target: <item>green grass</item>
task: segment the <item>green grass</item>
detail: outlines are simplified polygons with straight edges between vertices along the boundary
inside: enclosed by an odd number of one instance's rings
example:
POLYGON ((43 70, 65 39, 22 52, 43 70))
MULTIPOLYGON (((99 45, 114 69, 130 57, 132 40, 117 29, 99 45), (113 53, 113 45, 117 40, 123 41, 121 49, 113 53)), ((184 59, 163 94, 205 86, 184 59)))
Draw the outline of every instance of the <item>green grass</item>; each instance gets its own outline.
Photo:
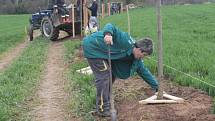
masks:
MULTIPOLYGON (((214 52, 215 44, 215 25, 214 4, 204 5, 205 5, 173 6, 163 6, 162 9, 163 31, 163 44, 164 68, 164 72, 166 76, 182 85, 191 86, 201 89, 207 92, 211 96, 215 96, 215 86, 209 86, 211 85, 215 85, 215 56, 215 50, 214 52), (169 68, 169 66, 174 67, 177 71, 173 69, 169 68), (183 73, 189 74, 191 76, 187 76, 183 73)), ((156 12, 155 8, 147 7, 130 11, 131 27, 131 35, 137 39, 148 36, 154 40, 155 47, 154 49, 155 51, 151 59, 145 59, 146 65, 150 67, 150 68, 155 74, 157 70, 157 62, 156 64, 157 57, 156 50, 157 44, 156 16, 156 12)), ((125 31, 127 31, 127 17, 126 13, 119 15, 114 15, 104 19, 101 23, 103 25, 110 22, 116 24, 120 28, 125 31)))
POLYGON ((19 43, 24 41, 24 38, 26 34, 25 31, 25 26, 28 25, 29 15, 0 15, 0 27, 1 25, 0 32, 0 55, 5 52, 9 49, 16 46, 19 43))
MULTIPOLYGON (((214 4, 209 5, 201 5, 179 6, 166 6, 162 7, 163 26, 163 30, 164 62, 165 66, 164 67, 165 76, 177 82, 182 85, 191 86, 205 90, 210 96, 215 96, 215 89, 212 87, 198 80, 189 77, 179 72, 169 68, 168 66, 174 67, 178 70, 197 78, 202 80, 210 84, 215 85, 215 77, 214 76, 215 68, 214 64, 215 60, 213 56, 215 55, 213 50, 215 47, 215 27, 214 29, 215 23, 214 8, 214 4)), ((69 86, 70 92, 72 92, 71 105, 70 109, 79 116, 84 116, 86 120, 91 120, 87 112, 94 107, 95 103, 95 90, 92 83, 92 77, 81 75, 75 72, 75 70, 80 69, 87 66, 86 62, 80 62, 74 61, 70 66, 67 74, 71 83, 69 86)), ((150 60, 146 58, 144 61, 147 65, 155 74, 157 70, 156 62, 157 58, 156 49, 157 44, 156 37, 156 18, 155 9, 151 7, 133 10, 130 11, 131 19, 131 35, 137 39, 148 36, 154 40, 155 47, 155 51, 150 60)), ((127 18, 126 14, 122 14, 118 15, 114 15, 106 18, 101 21, 102 27, 106 23, 110 22, 119 26, 121 30, 127 31, 127 18)), ((66 60, 74 59, 75 55, 74 54, 80 43, 72 41, 73 42, 65 42, 66 54, 66 60)), ((215 108, 213 112, 215 113, 215 108)))
MULTIPOLYGON (((93 77, 77 73, 76 70, 86 67, 87 65, 86 61, 75 61, 71 63, 70 64, 70 66, 66 74, 70 83, 67 88, 69 89, 69 92, 71 92, 71 97, 70 106, 71 112, 77 116, 78 117, 83 117, 83 119, 88 121, 92 120, 92 118, 90 114, 87 112, 89 112, 94 108, 95 104, 95 90, 93 77)), ((75 53, 80 46, 80 41, 68 41, 64 43, 65 51, 65 60, 68 62, 71 62, 71 60, 75 60, 75 53)))
POLYGON ((41 75, 43 71, 44 65, 45 59, 46 61, 48 46, 48 42, 41 38, 39 38, 34 41, 27 47, 19 58, 13 61, 13 62, 5 71, 0 73, 0 121, 13 120, 23 120, 24 115, 27 114, 28 109, 24 103, 26 100, 28 96, 29 98, 37 85, 41 75))
MULTIPOLYGON (((163 21, 163 33, 164 59, 164 63, 171 66, 176 68, 184 72, 187 72, 194 75, 207 80, 214 84, 215 84, 215 77, 213 76, 215 71, 215 67, 213 63, 215 62, 214 56, 215 52, 213 50, 215 47, 214 41, 215 43, 215 22, 213 22, 215 18, 213 11, 214 9, 214 4, 210 5, 201 5, 179 6, 171 6, 163 7, 162 11, 163 21)), ((148 36, 153 38, 155 43, 155 51, 156 51, 156 25, 155 9, 151 8, 147 8, 143 9, 139 9, 130 11, 131 19, 131 35, 136 38, 148 36)), ((122 30, 127 31, 127 23, 126 14, 122 14, 118 16, 114 15, 102 21, 103 25, 109 22, 114 23, 122 29, 122 30)), ((155 52, 153 58, 156 59, 156 53, 155 52)))

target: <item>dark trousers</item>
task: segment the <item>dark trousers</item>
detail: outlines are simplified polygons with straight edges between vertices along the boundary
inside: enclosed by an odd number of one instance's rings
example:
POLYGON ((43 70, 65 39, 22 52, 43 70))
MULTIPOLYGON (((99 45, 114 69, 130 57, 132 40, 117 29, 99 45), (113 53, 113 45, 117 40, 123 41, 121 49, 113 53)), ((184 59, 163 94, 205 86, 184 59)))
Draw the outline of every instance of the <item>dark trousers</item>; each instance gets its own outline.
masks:
MULTIPOLYGON (((110 109, 110 96, 109 98, 110 92, 110 75, 108 61, 105 59, 89 59, 88 57, 88 62, 92 70, 95 77, 95 81, 96 91, 96 110, 100 112, 109 111, 110 109)), ((114 76, 113 78, 112 76, 113 81, 115 80, 114 76)))

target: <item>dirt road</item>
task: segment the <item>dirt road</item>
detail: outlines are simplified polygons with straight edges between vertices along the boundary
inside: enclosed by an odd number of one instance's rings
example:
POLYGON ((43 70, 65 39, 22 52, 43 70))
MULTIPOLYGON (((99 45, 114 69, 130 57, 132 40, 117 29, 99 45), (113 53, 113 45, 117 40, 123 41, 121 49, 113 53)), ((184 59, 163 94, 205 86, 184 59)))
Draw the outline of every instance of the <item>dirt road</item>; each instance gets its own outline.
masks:
POLYGON ((7 66, 8 68, 9 63, 10 65, 12 61, 21 54, 24 49, 28 44, 28 43, 27 39, 26 41, 20 44, 17 45, 19 46, 17 46, 9 51, 10 52, 7 52, 1 56, 0 61, 0 71, 6 68, 7 66))
POLYGON ((49 49, 48 56, 45 73, 40 83, 39 89, 36 93, 36 98, 38 98, 38 105, 34 108, 33 113, 33 120, 36 121, 62 121, 66 120, 67 114, 65 110, 66 98, 68 97, 65 91, 64 90, 64 85, 65 81, 63 77, 64 68, 63 55, 63 43, 59 42, 52 42, 49 49))

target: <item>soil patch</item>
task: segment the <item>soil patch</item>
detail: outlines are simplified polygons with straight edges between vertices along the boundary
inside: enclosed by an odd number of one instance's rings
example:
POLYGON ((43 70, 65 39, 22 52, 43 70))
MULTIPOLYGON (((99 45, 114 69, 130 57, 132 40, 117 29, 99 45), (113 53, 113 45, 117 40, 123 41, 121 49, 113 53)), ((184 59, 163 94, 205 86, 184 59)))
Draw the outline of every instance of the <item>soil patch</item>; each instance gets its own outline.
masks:
MULTIPOLYGON (((166 80, 162 81, 162 85, 164 90, 168 94, 179 97, 185 99, 185 102, 181 104, 159 104, 147 105, 139 104, 139 101, 149 98, 153 95, 152 91, 148 84, 145 83, 141 78, 137 77, 133 77, 126 80, 116 80, 113 86, 114 92, 115 107, 118 112, 118 120, 121 121, 215 121, 215 114, 212 114, 213 102, 213 98, 209 96, 204 92, 200 90, 189 87, 184 87, 171 82, 166 80)), ((95 117, 95 121, 111 121, 111 118, 103 118, 95 117)), ((81 50, 80 53, 75 55, 78 57, 81 55, 81 50)))
MULTIPOLYGON (((141 78, 137 77, 133 77, 126 80, 119 80, 121 79, 116 80, 113 86, 114 92, 115 107, 118 113, 118 120, 121 121, 215 121, 215 114, 212 114, 213 102, 213 98, 209 96, 204 92, 200 90, 190 87, 186 87, 178 85, 170 81, 165 81, 167 80, 162 81, 162 85, 165 92, 168 94, 179 97, 185 99, 185 102, 181 104, 155 104, 147 105, 139 104, 139 101, 149 98, 153 95, 152 91, 148 84, 144 82, 141 78)), ((111 121, 111 118, 105 118, 95 117, 95 121, 111 121)), ((78 55, 76 54, 78 60, 82 59, 82 52, 80 48, 78 55)))
POLYGON ((173 85, 173 84, 167 81, 163 81, 164 89, 167 93, 175 96, 183 98, 186 100, 185 103, 181 104, 162 104, 146 105, 142 105, 137 102, 144 99, 145 99, 151 96, 151 90, 149 86, 143 81, 139 78, 134 78, 124 81, 116 81, 115 86, 114 84, 115 90, 115 97, 116 107, 118 111, 118 117, 119 121, 215 121, 215 115, 209 113, 212 109, 213 102, 211 97, 207 96, 207 94, 199 90, 189 87, 185 87, 173 85))

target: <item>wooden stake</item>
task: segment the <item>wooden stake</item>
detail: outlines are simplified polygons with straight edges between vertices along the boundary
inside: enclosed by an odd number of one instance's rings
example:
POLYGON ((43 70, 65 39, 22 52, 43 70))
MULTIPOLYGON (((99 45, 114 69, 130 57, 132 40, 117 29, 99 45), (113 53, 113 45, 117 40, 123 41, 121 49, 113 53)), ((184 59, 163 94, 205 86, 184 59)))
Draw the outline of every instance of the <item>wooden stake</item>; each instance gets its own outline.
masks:
POLYGON ((163 104, 176 103, 181 103, 173 100, 143 100, 138 102, 141 104, 163 104))
POLYGON ((87 25, 87 20, 86 13, 87 13, 86 0, 84 0, 83 5, 83 15, 84 19, 83 17, 84 21, 84 27, 88 26, 87 25))
POLYGON ((184 99, 174 96, 168 94, 164 92, 163 93, 164 95, 162 96, 168 99, 165 99, 160 100, 156 99, 158 98, 157 94, 159 93, 157 93, 154 95, 144 100, 139 101, 140 104, 160 104, 175 103, 183 103, 184 101, 184 99))
POLYGON ((128 22, 128 32, 130 35, 130 20, 129 11, 129 7, 130 6, 126 5, 127 14, 128 22))
POLYGON ((158 42, 157 46, 158 60, 158 80, 160 81, 159 85, 160 83, 159 87, 158 98, 161 99, 163 98, 163 88, 162 84, 163 76, 163 48, 162 43, 163 45, 162 34, 162 23, 161 12, 160 7, 161 9, 161 0, 156 0, 156 6, 157 12, 156 10, 157 16, 157 34, 158 42))
POLYGON ((157 99, 157 95, 155 95, 151 96, 152 97, 145 99, 148 100, 156 100, 157 99))
POLYGON ((73 11, 75 11, 74 6, 74 4, 72 4, 72 24, 73 34, 73 38, 75 38, 75 15, 74 17, 75 12, 73 11))
POLYGON ((80 20, 81 24, 80 28, 81 32, 81 37, 83 37, 83 32, 82 34, 83 26, 83 16, 82 18, 83 14, 83 4, 82 0, 80 0, 80 20))
POLYGON ((158 44, 158 77, 162 78, 163 76, 163 48, 162 44, 163 46, 162 33, 162 25, 161 10, 160 11, 161 4, 161 0, 157 0, 157 28, 158 44))
POLYGON ((109 13, 111 13, 111 9, 110 0, 108 2, 108 16, 112 15, 109 13))
POLYGON ((121 3, 121 11, 120 9, 121 12, 120 13, 124 12, 123 11, 123 3, 121 3))
POLYGON ((102 18, 104 18, 105 11, 105 7, 103 2, 102 4, 102 18))
MULTIPOLYGON (((86 16, 85 15, 86 19, 86 24, 85 28, 87 26, 88 22, 88 8, 86 6, 85 8, 86 12, 85 10, 86 13, 85 14, 86 16)), ((85 0, 85 4, 87 4, 88 0, 85 0)))
POLYGON ((174 96, 170 95, 166 93, 164 93, 163 96, 164 97, 168 99, 175 100, 175 101, 179 101, 183 102, 184 100, 184 99, 174 96))

